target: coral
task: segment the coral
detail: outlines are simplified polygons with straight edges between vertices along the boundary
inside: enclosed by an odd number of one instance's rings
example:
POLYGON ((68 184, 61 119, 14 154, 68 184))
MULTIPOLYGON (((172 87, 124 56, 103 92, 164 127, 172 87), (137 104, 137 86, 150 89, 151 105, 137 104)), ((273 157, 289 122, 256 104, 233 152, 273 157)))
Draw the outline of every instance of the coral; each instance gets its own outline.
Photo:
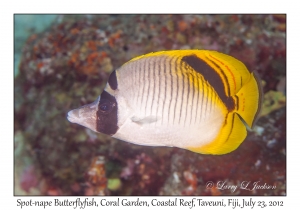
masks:
POLYGON ((286 98, 283 94, 282 92, 276 91, 270 91, 265 94, 264 93, 264 98, 263 103, 262 110, 260 115, 262 116, 266 116, 267 115, 271 112, 275 110, 279 109, 283 107, 285 107, 286 103, 286 98))
POLYGON ((30 188, 35 187, 36 187, 38 183, 38 179, 34 170, 34 166, 30 165, 32 166, 27 167, 24 171, 21 177, 21 183, 20 183, 23 190, 26 190, 24 191, 29 192, 30 188))
POLYGON ((112 191, 115 191, 121 188, 121 184, 122 184, 120 179, 116 178, 110 178, 112 179, 108 179, 108 181, 107 188, 112 191))
POLYGON ((184 171, 183 174, 183 176, 188 184, 188 186, 183 192, 184 195, 193 195, 195 192, 197 188, 197 178, 195 174, 189 171, 184 171))
MULTIPOLYGON (((86 186, 87 184, 86 194, 84 195, 105 195, 107 194, 106 190, 107 186, 107 181, 105 167, 105 160, 103 156, 97 156, 99 157, 94 157, 90 166, 86 174, 87 178, 86 186)), ((111 188, 111 180, 109 183, 111 188)), ((117 187, 115 186, 114 185, 115 188, 114 189, 117 187)))

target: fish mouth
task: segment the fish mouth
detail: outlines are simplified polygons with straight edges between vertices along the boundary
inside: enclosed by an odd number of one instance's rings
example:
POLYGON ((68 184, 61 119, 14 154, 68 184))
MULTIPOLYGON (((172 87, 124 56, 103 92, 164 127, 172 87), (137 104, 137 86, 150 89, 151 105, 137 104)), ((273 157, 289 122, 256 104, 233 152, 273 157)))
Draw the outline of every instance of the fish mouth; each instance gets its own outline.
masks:
POLYGON ((100 95, 97 100, 92 103, 88 104, 76 109, 72 110, 67 113, 67 118, 71 123, 75 123, 81 125, 90 129, 96 132, 97 132, 97 116, 98 106, 100 99, 100 95))
POLYGON ((79 110, 77 109, 73 109, 75 110, 72 110, 67 113, 67 117, 68 121, 73 122, 71 123, 76 123, 78 122, 80 118, 79 115, 79 110))

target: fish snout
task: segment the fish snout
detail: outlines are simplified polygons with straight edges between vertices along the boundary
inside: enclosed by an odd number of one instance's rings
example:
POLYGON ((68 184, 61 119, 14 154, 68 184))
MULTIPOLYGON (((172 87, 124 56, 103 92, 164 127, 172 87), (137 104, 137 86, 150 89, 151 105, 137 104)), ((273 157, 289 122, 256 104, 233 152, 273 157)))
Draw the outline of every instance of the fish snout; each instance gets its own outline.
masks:
POLYGON ((67 113, 67 118, 70 122, 78 124, 88 128, 96 132, 97 132, 96 126, 97 116, 98 106, 100 99, 100 97, 98 97, 98 99, 92 103, 88 104, 76 109, 72 110, 67 113))

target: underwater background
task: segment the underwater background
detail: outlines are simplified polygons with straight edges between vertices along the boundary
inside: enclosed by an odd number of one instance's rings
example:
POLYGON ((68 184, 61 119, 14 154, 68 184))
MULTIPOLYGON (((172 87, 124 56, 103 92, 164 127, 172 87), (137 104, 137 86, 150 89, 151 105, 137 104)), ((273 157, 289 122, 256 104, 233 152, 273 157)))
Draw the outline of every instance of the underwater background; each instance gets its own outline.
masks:
POLYGON ((277 14, 273 15, 175 15, 14 15, 14 194, 19 195, 286 195, 286 15, 277 14), (102 91, 111 72, 135 56, 151 52, 171 49, 206 49, 215 50, 231 55, 245 63, 249 70, 257 72, 263 83, 264 100, 261 115, 252 132, 248 132, 248 136, 238 149, 229 154, 218 156, 197 154, 189 151, 177 148, 139 146, 117 140, 105 135, 95 133, 81 126, 68 122, 65 115, 69 110, 94 101, 102 91), (240 186, 247 183, 250 190, 238 188, 234 190, 228 188, 235 185, 240 186), (255 182, 261 185, 263 189, 252 189, 255 182))

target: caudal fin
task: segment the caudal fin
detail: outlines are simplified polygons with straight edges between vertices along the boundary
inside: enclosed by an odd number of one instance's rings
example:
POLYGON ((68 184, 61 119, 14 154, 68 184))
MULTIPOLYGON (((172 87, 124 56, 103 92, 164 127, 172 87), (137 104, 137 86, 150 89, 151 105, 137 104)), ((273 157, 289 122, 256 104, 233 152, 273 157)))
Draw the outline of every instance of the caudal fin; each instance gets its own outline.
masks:
POLYGON ((240 116, 246 123, 248 126, 252 128, 259 115, 261 109, 262 97, 262 91, 261 87, 260 80, 257 75, 253 72, 252 71, 250 78, 250 79, 239 91, 236 95, 237 99, 236 104, 237 104, 236 111, 240 116))

